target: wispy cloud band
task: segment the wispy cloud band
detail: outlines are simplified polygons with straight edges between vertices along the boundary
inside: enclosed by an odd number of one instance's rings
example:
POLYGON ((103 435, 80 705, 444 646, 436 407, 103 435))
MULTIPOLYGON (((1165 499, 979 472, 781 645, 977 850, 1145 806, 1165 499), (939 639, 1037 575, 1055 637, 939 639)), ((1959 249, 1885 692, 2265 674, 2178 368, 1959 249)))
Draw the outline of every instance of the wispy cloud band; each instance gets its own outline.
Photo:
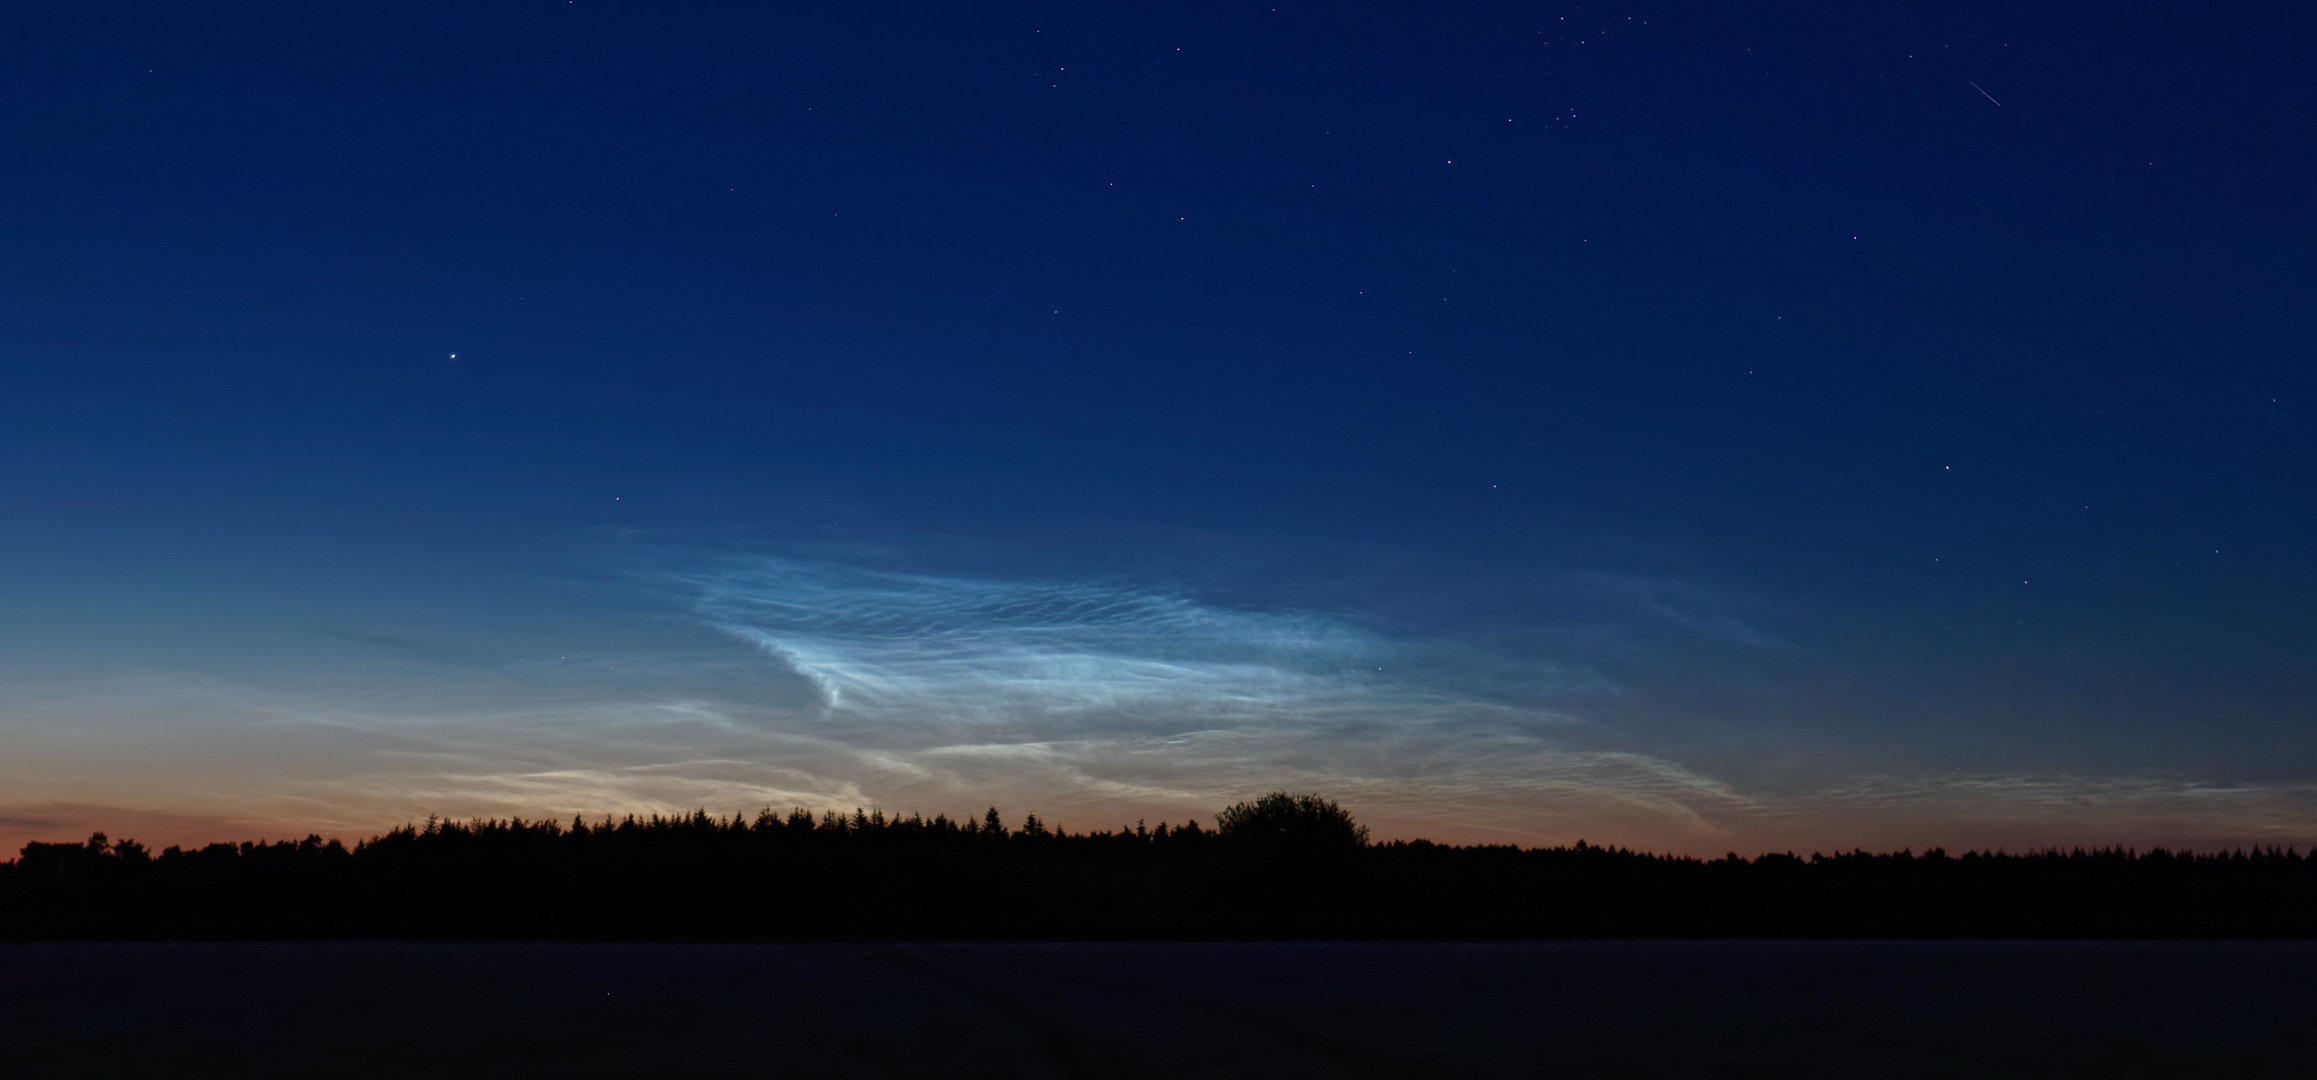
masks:
POLYGON ((363 631, 334 634, 386 662, 414 665, 403 677, 369 663, 337 686, 309 676, 274 686, 181 672, 40 699, 19 683, 0 695, 0 780, 22 805, 113 805, 347 831, 438 813, 583 813, 799 805, 961 812, 994 802, 1083 827, 1146 817, 1179 820, 1273 787, 1329 792, 1389 835, 1547 843, 1583 838, 1681 850, 1898 844, 2307 842, 2317 838, 2317 786, 2213 785, 2182 777, 1973 774, 1790 777, 1773 792, 1685 764, 1681 749, 1583 718, 1606 684, 1579 660, 1497 655, 1467 644, 1399 639, 1320 612, 1239 608, 1113 580, 1029 581, 889 571, 825 561, 690 554, 654 567, 654 591, 689 630, 623 651, 482 654, 363 631))

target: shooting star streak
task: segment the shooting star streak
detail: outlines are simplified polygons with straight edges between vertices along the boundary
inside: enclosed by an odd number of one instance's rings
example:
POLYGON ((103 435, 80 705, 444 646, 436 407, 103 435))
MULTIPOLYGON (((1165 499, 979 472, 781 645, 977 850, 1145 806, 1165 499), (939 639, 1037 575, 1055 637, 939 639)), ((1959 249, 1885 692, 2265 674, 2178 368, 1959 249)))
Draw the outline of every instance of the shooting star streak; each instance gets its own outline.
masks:
POLYGON ((1966 82, 1990 101, 1998 107, 2003 107, 2001 102, 1995 99, 1989 93, 1972 81, 1967 79, 1966 82))

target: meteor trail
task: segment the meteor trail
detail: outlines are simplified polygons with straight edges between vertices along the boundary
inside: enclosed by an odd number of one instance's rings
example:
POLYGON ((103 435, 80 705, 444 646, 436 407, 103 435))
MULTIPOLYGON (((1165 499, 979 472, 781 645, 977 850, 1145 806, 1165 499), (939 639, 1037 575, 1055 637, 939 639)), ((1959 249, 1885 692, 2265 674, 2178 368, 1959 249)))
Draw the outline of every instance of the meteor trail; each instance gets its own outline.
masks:
POLYGON ((1986 91, 1973 81, 1967 79, 1966 82, 1990 101, 1998 107, 2003 107, 2001 102, 1995 99, 1986 91))

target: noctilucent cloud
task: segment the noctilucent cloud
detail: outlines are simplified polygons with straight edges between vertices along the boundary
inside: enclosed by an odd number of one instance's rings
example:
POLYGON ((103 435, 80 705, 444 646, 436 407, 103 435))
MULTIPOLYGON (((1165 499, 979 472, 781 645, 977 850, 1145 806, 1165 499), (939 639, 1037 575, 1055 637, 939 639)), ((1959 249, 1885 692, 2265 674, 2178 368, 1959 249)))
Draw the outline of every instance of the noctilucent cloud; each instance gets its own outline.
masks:
POLYGON ((1582 839, 1674 851, 2317 843, 2316 349, 2317 27, 2307 11, 1991 5, 1172 5, 1127 12, 1056 6, 554 3, 482 5, 81 5, 0 12, 0 842, 126 834, 151 843, 369 832, 423 817, 821 808, 1040 816, 1074 830, 1195 817, 1269 789, 1325 792, 1385 836, 1546 845, 1582 839))

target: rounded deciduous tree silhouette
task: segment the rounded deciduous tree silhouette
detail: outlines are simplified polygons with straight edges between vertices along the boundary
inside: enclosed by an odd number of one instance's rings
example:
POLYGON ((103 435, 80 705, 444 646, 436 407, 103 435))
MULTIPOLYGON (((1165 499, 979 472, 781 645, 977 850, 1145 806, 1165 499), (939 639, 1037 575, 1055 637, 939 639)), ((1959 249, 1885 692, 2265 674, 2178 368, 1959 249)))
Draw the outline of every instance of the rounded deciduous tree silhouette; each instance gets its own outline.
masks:
POLYGON ((1282 791, 1266 794, 1253 801, 1237 803, 1217 814, 1217 833, 1226 838, 1316 848, 1358 847, 1367 843, 1369 833, 1366 827, 1355 822, 1350 814, 1333 801, 1316 794, 1296 794, 1282 791))

